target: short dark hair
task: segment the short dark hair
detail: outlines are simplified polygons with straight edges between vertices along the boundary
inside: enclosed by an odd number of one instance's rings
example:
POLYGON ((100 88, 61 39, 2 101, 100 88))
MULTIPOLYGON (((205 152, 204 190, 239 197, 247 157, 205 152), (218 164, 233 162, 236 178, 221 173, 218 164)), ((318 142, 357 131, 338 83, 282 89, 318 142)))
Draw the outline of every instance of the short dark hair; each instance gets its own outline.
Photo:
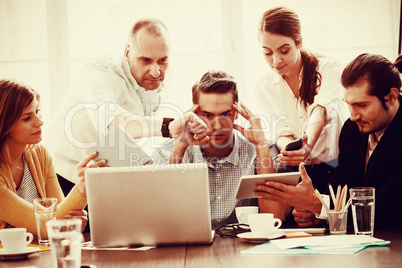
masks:
POLYGON ((383 56, 375 54, 363 53, 349 63, 343 71, 341 78, 341 82, 344 88, 350 87, 364 80, 369 83, 369 89, 367 93, 369 95, 376 96, 381 102, 386 110, 387 108, 385 104, 386 100, 385 98, 390 92, 391 88, 397 88, 400 92, 401 86, 401 81, 398 70, 395 65, 383 56))
POLYGON ((396 59, 394 64, 398 69, 401 74, 402 72, 402 54, 400 54, 396 59))
POLYGON ((212 93, 223 94, 228 92, 232 92, 233 96, 234 102, 238 102, 238 95, 237 84, 232 76, 223 71, 218 71, 212 70, 205 73, 198 82, 195 83, 192 88, 192 96, 193 104, 198 104, 200 92, 205 93, 212 93))

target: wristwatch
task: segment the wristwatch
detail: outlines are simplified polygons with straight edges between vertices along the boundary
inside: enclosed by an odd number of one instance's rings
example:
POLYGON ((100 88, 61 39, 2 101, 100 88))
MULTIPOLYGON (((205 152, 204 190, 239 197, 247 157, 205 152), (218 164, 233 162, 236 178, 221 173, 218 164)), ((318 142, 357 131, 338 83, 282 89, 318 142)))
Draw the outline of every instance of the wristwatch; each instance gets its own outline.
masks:
POLYGON ((163 120, 161 128, 162 136, 166 138, 172 138, 172 137, 169 130, 169 126, 170 122, 174 120, 174 118, 163 118, 163 120))

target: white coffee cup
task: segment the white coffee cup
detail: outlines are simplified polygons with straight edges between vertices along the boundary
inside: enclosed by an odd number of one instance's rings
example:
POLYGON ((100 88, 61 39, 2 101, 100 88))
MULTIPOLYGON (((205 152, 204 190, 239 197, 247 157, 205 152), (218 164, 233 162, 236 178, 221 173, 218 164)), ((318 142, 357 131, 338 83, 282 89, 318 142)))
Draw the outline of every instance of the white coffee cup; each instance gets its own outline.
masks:
POLYGON ((23 250, 27 245, 31 243, 33 239, 33 235, 31 233, 27 232, 26 233, 26 228, 8 228, 0 230, 0 240, 6 252, 18 253, 23 251, 23 250))
POLYGON ((248 216, 249 223, 251 230, 253 236, 258 237, 267 237, 272 234, 278 229, 281 227, 282 221, 279 219, 273 217, 275 216, 271 213, 262 213, 258 214, 252 214, 248 216))
POLYGON ((240 224, 249 224, 248 217, 251 214, 257 214, 259 210, 258 206, 243 206, 241 207, 236 207, 235 210, 236 216, 240 224))

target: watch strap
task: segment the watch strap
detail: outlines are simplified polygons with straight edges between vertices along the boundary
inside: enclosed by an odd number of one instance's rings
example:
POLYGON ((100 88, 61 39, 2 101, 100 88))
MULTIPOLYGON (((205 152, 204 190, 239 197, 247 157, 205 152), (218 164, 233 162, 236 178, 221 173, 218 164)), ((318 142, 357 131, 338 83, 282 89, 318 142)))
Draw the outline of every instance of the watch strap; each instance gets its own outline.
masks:
POLYGON ((170 122, 174 120, 174 118, 163 118, 161 129, 162 136, 166 138, 172 138, 169 130, 169 126, 170 122))

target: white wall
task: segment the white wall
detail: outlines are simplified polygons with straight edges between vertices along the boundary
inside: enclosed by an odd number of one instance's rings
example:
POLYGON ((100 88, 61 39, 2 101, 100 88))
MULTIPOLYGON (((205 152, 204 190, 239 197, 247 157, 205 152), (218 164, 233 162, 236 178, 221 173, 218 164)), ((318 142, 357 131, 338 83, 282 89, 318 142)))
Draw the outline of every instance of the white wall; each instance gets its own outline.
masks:
POLYGON ((76 0, 0 0, 0 78, 14 78, 29 84, 42 94, 44 119, 48 121, 85 62, 106 53, 122 56, 129 29, 133 22, 140 17, 148 15, 157 16, 167 24, 172 37, 172 50, 170 70, 166 79, 167 88, 163 93, 163 101, 174 103, 184 110, 191 106, 191 87, 208 69, 222 69, 234 75, 239 84, 241 100, 247 100, 247 95, 251 94, 256 80, 264 74, 268 68, 263 60, 257 40, 257 25, 263 12, 274 6, 285 5, 293 9, 299 14, 303 29, 304 45, 312 50, 335 57, 347 62, 363 52, 370 52, 384 55, 392 61, 396 58, 398 50, 400 0, 305 0, 301 1, 295 0, 282 1, 272 0, 76 0))

